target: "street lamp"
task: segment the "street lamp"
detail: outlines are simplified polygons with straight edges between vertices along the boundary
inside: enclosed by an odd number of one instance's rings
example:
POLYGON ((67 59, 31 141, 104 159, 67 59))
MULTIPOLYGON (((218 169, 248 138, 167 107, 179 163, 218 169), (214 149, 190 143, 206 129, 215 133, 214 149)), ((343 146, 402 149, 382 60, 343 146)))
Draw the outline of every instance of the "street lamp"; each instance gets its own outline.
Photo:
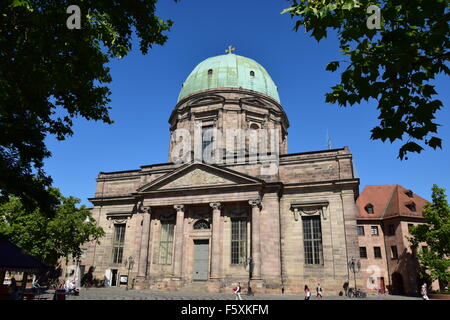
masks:
POLYGON ((128 290, 130 270, 132 270, 132 269, 134 265, 134 260, 132 256, 128 256, 130 257, 124 262, 125 268, 126 266, 128 270, 127 283, 126 290, 128 290))
POLYGON ((348 268, 353 272, 354 276, 355 290, 357 289, 356 282, 356 273, 360 271, 361 267, 361 265, 360 260, 353 257, 352 257, 348 263, 348 268))
POLYGON ((253 265, 252 260, 253 259, 249 257, 244 259, 244 266, 246 269, 248 265, 249 269, 249 273, 248 286, 247 294, 248 296, 252 296, 254 295, 251 288, 250 284, 252 273, 253 265))

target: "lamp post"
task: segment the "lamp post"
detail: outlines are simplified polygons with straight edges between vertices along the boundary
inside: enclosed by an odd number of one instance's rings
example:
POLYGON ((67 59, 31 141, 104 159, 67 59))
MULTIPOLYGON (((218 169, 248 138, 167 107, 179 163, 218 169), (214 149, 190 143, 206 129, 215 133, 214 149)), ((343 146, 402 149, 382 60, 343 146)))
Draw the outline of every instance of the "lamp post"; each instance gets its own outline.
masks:
POLYGON ((79 256, 76 261, 76 270, 75 277, 74 281, 76 278, 76 287, 79 288, 81 287, 81 279, 83 275, 81 273, 81 260, 79 256))
POLYGON ((127 267, 128 271, 127 279, 127 283, 126 290, 129 290, 128 284, 129 286, 129 281, 130 269, 131 271, 134 265, 134 260, 132 256, 128 256, 130 257, 126 260, 125 261, 125 267, 127 267))
POLYGON ((247 295, 249 296, 253 296, 254 295, 251 288, 250 283, 252 275, 252 266, 253 268, 252 258, 249 257, 244 259, 244 266, 246 269, 248 265, 249 269, 249 272, 248 287, 247 295))
POLYGON ((353 272, 354 276, 355 290, 357 289, 356 282, 356 273, 360 271, 361 267, 361 265, 360 260, 353 257, 352 257, 348 263, 348 268, 353 272))

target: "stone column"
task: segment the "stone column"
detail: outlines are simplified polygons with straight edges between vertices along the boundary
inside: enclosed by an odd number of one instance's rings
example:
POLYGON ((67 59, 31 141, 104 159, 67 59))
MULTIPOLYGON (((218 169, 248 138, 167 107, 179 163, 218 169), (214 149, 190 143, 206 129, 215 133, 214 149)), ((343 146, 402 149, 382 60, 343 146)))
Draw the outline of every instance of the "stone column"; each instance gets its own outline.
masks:
POLYGON ((143 277, 147 276, 148 256, 149 247, 150 227, 150 219, 151 221, 150 207, 142 207, 142 211, 144 216, 143 218, 142 233, 140 248, 139 262, 138 269, 138 276, 143 277))
POLYGON ((174 238, 175 242, 175 248, 173 264, 173 272, 174 276, 178 277, 182 277, 182 264, 183 242, 183 234, 184 212, 184 205, 174 205, 174 209, 176 210, 176 222, 174 238))
POLYGON ((213 209, 212 222, 212 238, 211 261, 211 278, 220 278, 220 263, 221 259, 220 258, 221 254, 220 249, 220 218, 221 212, 220 207, 221 203, 210 203, 210 205, 213 209))
POLYGON ((251 233, 252 265, 252 279, 261 279, 261 249, 260 242, 260 209, 261 199, 256 199, 254 200, 249 200, 249 204, 251 205, 252 209, 251 233))

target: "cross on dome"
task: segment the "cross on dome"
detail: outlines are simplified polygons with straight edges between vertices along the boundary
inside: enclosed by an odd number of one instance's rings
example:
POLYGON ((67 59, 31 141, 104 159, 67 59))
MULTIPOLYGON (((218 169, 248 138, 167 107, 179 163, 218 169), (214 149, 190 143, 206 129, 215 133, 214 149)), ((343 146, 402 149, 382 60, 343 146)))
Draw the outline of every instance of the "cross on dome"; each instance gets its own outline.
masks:
POLYGON ((224 51, 229 54, 230 54, 237 49, 230 45, 227 47, 229 48, 224 51))

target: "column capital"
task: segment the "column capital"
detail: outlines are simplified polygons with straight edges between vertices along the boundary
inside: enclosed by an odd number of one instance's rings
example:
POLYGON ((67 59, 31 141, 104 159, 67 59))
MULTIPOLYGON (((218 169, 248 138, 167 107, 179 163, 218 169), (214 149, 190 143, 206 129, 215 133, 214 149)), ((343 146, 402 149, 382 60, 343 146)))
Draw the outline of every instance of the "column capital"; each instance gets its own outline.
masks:
POLYGON ((150 214, 151 212, 151 207, 149 206, 144 206, 141 208, 141 212, 143 213, 147 213, 150 214))
POLYGON ((178 212, 183 211, 184 213, 184 205, 174 205, 174 209, 178 212))
POLYGON ((221 206, 221 203, 219 202, 213 202, 209 204, 213 210, 219 210, 221 206))
POLYGON ((259 199, 252 199, 247 202, 251 205, 252 208, 261 206, 261 199, 257 198, 259 199))
POLYGON ((142 200, 138 203, 137 208, 139 213, 149 213, 151 212, 151 208, 150 206, 146 206, 144 205, 144 201, 142 200))

